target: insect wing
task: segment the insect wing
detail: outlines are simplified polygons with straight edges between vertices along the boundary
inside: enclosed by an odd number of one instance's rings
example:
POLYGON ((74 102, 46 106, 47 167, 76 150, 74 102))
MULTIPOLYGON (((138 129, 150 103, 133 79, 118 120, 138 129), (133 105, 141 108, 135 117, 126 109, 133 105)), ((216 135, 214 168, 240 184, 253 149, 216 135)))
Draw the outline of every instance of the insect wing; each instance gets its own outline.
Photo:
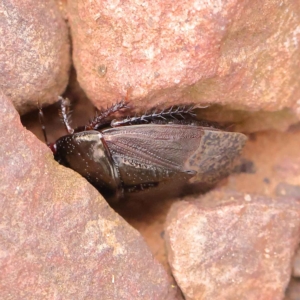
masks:
POLYGON ((105 140, 111 152, 113 158, 118 166, 124 185, 133 185, 150 182, 161 182, 172 178, 187 179, 193 178, 189 182, 200 182, 204 184, 211 185, 222 178, 228 175, 231 170, 235 159, 240 153, 247 139, 246 136, 240 133, 223 131, 212 128, 188 125, 162 125, 153 124, 149 125, 144 125, 128 126, 109 129, 103 132, 105 140))
POLYGON ((110 151, 115 162, 119 168, 120 176, 125 186, 132 186, 145 183, 160 183, 165 180, 172 179, 190 180, 190 182, 199 182, 207 184, 214 184, 216 181, 229 174, 235 159, 240 153, 246 141, 246 136, 240 133, 226 132, 210 128, 188 125, 162 125, 153 124, 149 125, 140 125, 130 126, 108 129, 103 132, 104 137, 110 151))
POLYGON ((114 128, 103 131, 104 138, 115 162, 119 168, 120 176, 125 186, 131 186, 148 183, 161 183, 166 180, 171 179, 176 179, 187 180, 195 175, 196 172, 184 167, 185 162, 195 151, 203 134, 203 129, 193 126, 171 125, 160 125, 152 124, 150 125, 139 125, 114 128))
POLYGON ((209 128, 204 128, 204 134, 199 142, 197 150, 189 157, 185 164, 185 168, 197 171, 197 175, 189 182, 200 182, 209 186, 214 185, 216 182, 225 177, 230 173, 235 165, 237 159, 240 155, 243 148, 248 138, 244 134, 235 132, 229 132, 217 130, 212 130, 209 128))

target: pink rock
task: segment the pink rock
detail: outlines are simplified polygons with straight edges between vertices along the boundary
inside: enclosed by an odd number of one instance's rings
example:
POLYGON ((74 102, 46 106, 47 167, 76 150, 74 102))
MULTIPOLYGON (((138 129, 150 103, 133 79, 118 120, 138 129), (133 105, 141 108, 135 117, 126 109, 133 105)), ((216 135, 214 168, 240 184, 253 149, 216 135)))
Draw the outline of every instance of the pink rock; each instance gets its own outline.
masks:
POLYGON ((5 1, 0 3, 1 18, 0 29, 1 34, 0 55, 0 85, 4 93, 11 98, 17 110, 22 114, 27 112, 31 109, 37 107, 37 100, 41 103, 54 103, 59 95, 65 90, 68 82, 70 63, 70 49, 67 26, 62 17, 57 5, 54 0, 38 2, 32 0, 26 1, 13 1, 5 1))
POLYGON ((247 299, 263 300, 270 299, 275 300, 283 299, 285 289, 289 282, 291 271, 291 262, 296 248, 300 240, 300 204, 295 200, 287 198, 280 198, 274 199, 246 194, 217 191, 210 193, 198 200, 181 201, 174 204, 169 213, 166 224, 166 241, 169 262, 174 276, 186 299, 247 299))
POLYGON ((264 2, 250 1, 192 1, 186 0, 178 2, 170 1, 103 1, 73 0, 68 2, 69 19, 74 47, 73 57, 79 81, 91 100, 98 106, 115 101, 126 95, 127 90, 131 88, 130 99, 141 108, 182 103, 213 103, 228 104, 235 108, 240 107, 256 110, 260 109, 275 110, 290 107, 300 116, 300 107, 297 101, 300 97, 299 67, 300 59, 299 41, 300 37, 299 14, 297 5, 291 1, 279 3, 271 1, 264 2))
POLYGON ((0 205, 1 209, 0 222, 0 299, 164 299, 174 299, 177 287, 172 286, 163 268, 153 257, 139 233, 131 227, 111 209, 98 192, 76 173, 57 164, 54 160, 50 150, 22 126, 17 113, 8 99, 1 95, 0 151, 1 155, 0 166, 0 205))

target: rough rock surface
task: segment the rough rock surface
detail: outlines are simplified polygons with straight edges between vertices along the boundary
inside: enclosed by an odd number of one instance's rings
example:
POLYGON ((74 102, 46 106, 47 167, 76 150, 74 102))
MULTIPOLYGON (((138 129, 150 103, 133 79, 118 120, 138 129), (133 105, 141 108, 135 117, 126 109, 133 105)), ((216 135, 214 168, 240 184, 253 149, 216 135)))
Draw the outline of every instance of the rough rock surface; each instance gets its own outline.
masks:
POLYGON ((59 95, 65 90, 68 82, 70 63, 70 49, 67 26, 62 17, 57 5, 54 0, 46 1, 9 1, 5 0, 0 2, 0 33, 1 37, 0 48, 0 87, 3 91, 13 102, 17 110, 22 114, 27 112, 31 109, 37 107, 37 100, 41 103, 54 103, 59 95))
MULTIPOLYGON (((299 155, 300 125, 291 127, 287 132, 266 131, 259 133, 251 134, 249 139, 243 152, 243 164, 241 168, 234 173, 226 180, 220 182, 220 186, 226 186, 230 189, 245 193, 265 195, 269 197, 284 196, 300 198, 296 195, 300 185, 300 164, 299 155)), ((162 199, 157 199, 154 201, 142 201, 126 203, 120 207, 115 207, 122 216, 135 228, 141 233, 149 246, 153 254, 164 266, 171 273, 167 260, 164 242, 164 225, 167 214, 172 204, 179 199, 171 199, 162 201, 162 199)), ((48 136, 50 141, 54 141, 65 133, 65 129, 58 118, 57 107, 49 116, 45 109, 46 124, 48 136), (56 123, 53 118, 57 118, 56 123)), ((86 102, 78 103, 79 107, 75 107, 72 117, 73 125, 84 125, 88 118, 93 116, 93 110, 86 111, 87 107, 86 102)), ((37 124, 25 125, 43 140, 41 132, 40 125, 37 120, 37 124)), ((77 91, 75 95, 67 95, 71 98, 79 94, 77 91)), ((251 129, 252 120, 249 120, 249 129, 251 129)), ((252 119, 255 123, 254 113, 252 119)), ((297 268, 295 262, 293 269, 297 268)), ((225 113, 221 109, 219 113, 225 113)), ((36 111, 33 115, 37 117, 36 111)), ((271 120, 268 118, 269 125, 271 120)))
POLYGON ((1 209, 0 222, 0 299, 7 299, 165 299, 175 299, 176 287, 171 285, 166 273, 160 264, 154 260, 141 236, 110 208, 98 192, 76 173, 58 165, 54 160, 50 151, 29 132, 24 129, 19 120, 19 116, 8 99, 2 94, 0 99, 1 105, 0 116, 1 120, 0 127, 1 134, 0 147, 0 205, 1 209))
POLYGON ((297 201, 290 198, 279 198, 275 199, 247 194, 232 194, 220 191, 210 193, 196 201, 186 201, 178 202, 172 207, 167 219, 165 234, 169 260, 174 276, 186 299, 274 299, 283 299, 285 289, 290 279, 292 258, 300 239, 300 205, 297 201))
POLYGON ((246 107, 252 109, 276 110, 290 106, 300 117, 300 83, 298 79, 300 60, 300 28, 299 24, 300 14, 296 1, 282 1, 279 5, 278 1, 192 1, 186 0, 178 2, 170 1, 107 1, 70 0, 68 4, 69 19, 74 45, 73 57, 79 81, 90 99, 98 106, 107 102, 112 102, 126 95, 127 90, 131 88, 130 98, 140 107, 147 108, 155 106, 183 103, 215 103, 228 104, 234 107, 246 107))
MULTIPOLYGON (((265 195, 269 197, 283 196, 300 200, 300 159, 299 155, 300 139, 300 133, 299 126, 295 126, 290 128, 287 132, 282 133, 273 131, 267 131, 251 135, 244 150, 244 156, 253 166, 254 172, 247 172, 236 174, 232 174, 227 182, 227 188, 233 189, 245 193, 265 195)), ((293 260, 293 276, 300 277, 300 252, 299 248, 293 260)), ((295 291, 295 283, 290 289, 295 291)), ((293 292, 293 295, 297 294, 293 292)))

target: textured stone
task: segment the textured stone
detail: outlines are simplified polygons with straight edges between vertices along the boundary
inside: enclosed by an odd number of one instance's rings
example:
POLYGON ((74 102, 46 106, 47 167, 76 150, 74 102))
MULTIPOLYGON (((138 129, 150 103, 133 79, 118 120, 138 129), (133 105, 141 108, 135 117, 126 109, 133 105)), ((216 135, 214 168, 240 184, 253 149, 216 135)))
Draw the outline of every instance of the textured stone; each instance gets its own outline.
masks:
MULTIPOLYGON (((284 182, 289 186, 300 186, 300 169, 299 151, 300 131, 295 128, 283 133, 272 131, 267 131, 250 135, 250 137, 243 151, 243 166, 235 171, 239 173, 234 173, 229 176, 227 180, 223 180, 220 185, 227 185, 229 189, 240 191, 243 193, 260 194, 270 197, 278 196, 277 187, 284 182)), ((121 215, 135 228, 140 231, 150 248, 154 256, 168 269, 163 237, 164 223, 169 209, 173 202, 178 201, 178 199, 165 200, 158 198, 151 202, 142 200, 128 203, 127 202, 116 208, 121 215)), ((64 127, 59 119, 56 107, 49 116, 45 109, 46 124, 48 137, 52 142, 62 135, 67 134, 64 127)), ((77 103, 72 116, 73 125, 85 125, 89 117, 93 117, 93 110, 87 111, 87 104, 85 103, 77 103)), ((25 125, 43 140, 41 132, 41 127, 37 120, 36 124, 25 125)), ((67 95, 73 99, 78 93, 76 91, 76 95, 67 95)), ((37 118, 37 111, 33 114, 37 118)))
POLYGON ((147 108, 156 106, 183 103, 213 103, 228 104, 232 107, 245 107, 252 110, 262 109, 271 111, 289 107, 300 116, 300 88, 299 75, 300 51, 299 42, 300 34, 298 1, 256 1, 192 1, 186 0, 178 2, 170 1, 104 1, 72 0, 68 2, 69 19, 74 45, 73 60, 78 73, 79 82, 89 97, 97 106, 115 101, 126 95, 127 89, 131 89, 130 98, 140 107, 147 108))
POLYGON ((210 193, 196 201, 182 201, 173 205, 167 218, 165 235, 169 261, 174 276, 186 299, 252 299, 270 300, 283 299, 285 289, 288 284, 291 272, 291 262, 296 248, 300 240, 300 204, 295 200, 287 198, 279 198, 275 199, 252 195, 218 191, 210 193))
MULTIPOLYGON (((283 133, 271 131, 253 134, 248 141, 247 145, 244 150, 244 157, 251 161, 255 167, 255 174, 240 173, 231 175, 227 183, 227 187, 244 193, 249 193, 265 195, 269 197, 282 196, 290 198, 300 199, 300 194, 299 190, 300 184, 300 159, 299 155, 300 139, 300 130, 298 129, 283 133)), ((293 275, 300 277, 300 251, 298 251, 293 262, 293 275)))
POLYGON ((65 90, 68 82, 68 74, 70 66, 70 49, 67 26, 62 17, 57 5, 54 0, 46 1, 9 1, 5 0, 0 2, 0 33, 1 37, 0 50, 0 87, 3 91, 13 102, 18 111, 22 114, 37 106, 37 100, 41 103, 54 103, 59 95, 65 90))
POLYGON ((7 299, 165 299, 174 299, 177 289, 171 282, 160 264, 155 261, 140 235, 110 208, 98 192, 76 173, 57 164, 48 148, 37 140, 32 134, 24 129, 19 120, 19 116, 11 104, 2 93, 0 116, 1 120, 0 127, 1 134, 0 141, 0 205, 1 209, 0 222, 0 299, 7 299))

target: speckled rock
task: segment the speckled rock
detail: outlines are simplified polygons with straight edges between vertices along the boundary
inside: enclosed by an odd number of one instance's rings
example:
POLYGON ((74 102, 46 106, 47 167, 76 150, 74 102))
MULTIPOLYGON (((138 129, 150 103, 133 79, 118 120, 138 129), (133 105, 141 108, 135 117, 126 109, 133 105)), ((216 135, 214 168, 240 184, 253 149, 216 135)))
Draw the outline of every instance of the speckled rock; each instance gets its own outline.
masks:
POLYGON ((277 110, 289 106, 300 117, 300 84, 299 79, 300 49, 299 43, 300 33, 298 4, 294 1, 239 1, 235 0, 225 1, 192 1, 186 0, 178 2, 170 1, 107 1, 69 0, 68 5, 69 18, 74 46, 73 58, 79 81, 89 97, 97 106, 115 101, 126 95, 130 90, 130 99, 142 108, 183 103, 213 103, 228 104, 233 107, 245 107, 252 110, 277 110))
POLYGON ((1 93, 0 128, 1 133, 0 142, 0 205, 1 209, 0 222, 0 299, 7 299, 170 299, 174 300, 177 287, 172 284, 162 266, 155 260, 138 232, 132 228, 118 215, 112 210, 98 192, 76 173, 59 165, 55 162, 49 149, 35 138, 32 133, 24 129, 19 120, 19 116, 8 99, 1 93))
POLYGON ((208 194, 199 200, 181 201, 173 205, 167 219, 165 237, 168 250, 168 258, 174 276, 186 299, 248 299, 263 300, 267 299, 278 300, 283 299, 285 289, 289 282, 291 271, 291 262, 296 248, 300 240, 300 203, 290 198, 279 198, 275 199, 247 194, 232 193, 224 191, 216 191, 208 194))
POLYGON ((65 90, 68 82, 70 63, 70 49, 67 26, 62 17, 55 0, 46 1, 0 1, 0 33, 1 37, 0 50, 0 87, 7 96, 10 97, 19 113, 23 114, 32 109, 37 107, 37 100, 41 103, 54 103, 59 95, 65 90))

